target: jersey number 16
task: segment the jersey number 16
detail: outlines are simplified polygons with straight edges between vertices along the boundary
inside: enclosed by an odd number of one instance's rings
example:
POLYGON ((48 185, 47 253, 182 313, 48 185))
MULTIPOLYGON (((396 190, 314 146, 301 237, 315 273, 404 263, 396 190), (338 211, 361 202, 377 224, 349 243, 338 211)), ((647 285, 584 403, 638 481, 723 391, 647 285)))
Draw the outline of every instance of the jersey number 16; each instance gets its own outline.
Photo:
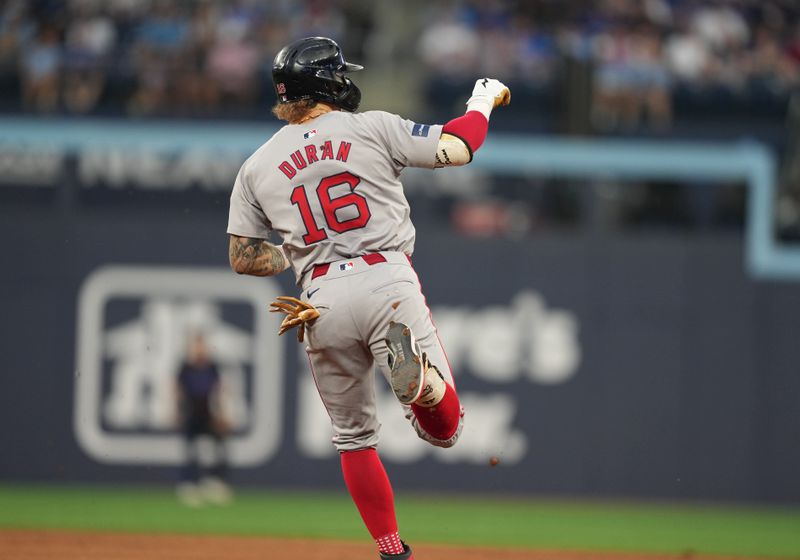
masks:
MULTIPOLYGON (((336 233, 340 233, 365 227, 371 217, 366 198, 354 192, 361 179, 349 172, 343 172, 322 179, 315 190, 322 209, 327 227, 336 233), (336 212, 352 205, 357 212, 356 216, 341 221, 336 212), (335 198, 331 197, 330 190, 335 187, 344 185, 349 186, 349 192, 335 198)), ((300 185, 293 190, 291 196, 291 202, 298 207, 307 232, 303 237, 303 241, 308 245, 327 239, 328 235, 325 229, 318 226, 314 218, 308 197, 304 186, 300 185)))

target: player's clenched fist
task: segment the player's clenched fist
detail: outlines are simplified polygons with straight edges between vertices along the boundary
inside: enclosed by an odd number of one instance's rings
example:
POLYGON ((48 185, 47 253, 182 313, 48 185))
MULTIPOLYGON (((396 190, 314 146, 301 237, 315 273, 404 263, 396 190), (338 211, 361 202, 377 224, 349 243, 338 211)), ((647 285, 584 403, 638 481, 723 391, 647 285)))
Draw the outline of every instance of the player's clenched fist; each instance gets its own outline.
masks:
POLYGON ((473 89, 472 96, 467 102, 468 107, 473 101, 490 101, 492 108, 508 105, 510 101, 511 94, 509 88, 497 79, 487 78, 482 78, 477 80, 473 89))

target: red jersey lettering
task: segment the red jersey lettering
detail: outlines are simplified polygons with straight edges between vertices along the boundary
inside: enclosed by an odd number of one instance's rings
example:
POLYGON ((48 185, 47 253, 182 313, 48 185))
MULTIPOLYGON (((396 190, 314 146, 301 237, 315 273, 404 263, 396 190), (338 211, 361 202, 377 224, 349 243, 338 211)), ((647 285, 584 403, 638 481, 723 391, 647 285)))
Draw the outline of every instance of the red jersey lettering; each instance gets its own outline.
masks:
POLYGON ((279 169, 290 179, 291 179, 296 175, 296 171, 292 165, 286 161, 284 161, 279 165, 279 169))
POLYGON ((347 142, 340 142, 340 143, 336 158, 339 161, 346 162, 349 155, 349 152, 351 147, 351 143, 347 142))

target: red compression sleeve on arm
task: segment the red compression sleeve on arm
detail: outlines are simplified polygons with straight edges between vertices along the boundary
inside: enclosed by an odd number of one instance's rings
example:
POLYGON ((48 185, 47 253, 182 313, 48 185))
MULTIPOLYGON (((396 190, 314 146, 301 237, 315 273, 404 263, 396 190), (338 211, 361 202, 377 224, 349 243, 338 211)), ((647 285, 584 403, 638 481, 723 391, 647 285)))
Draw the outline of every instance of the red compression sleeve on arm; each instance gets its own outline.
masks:
POLYGON ((472 153, 477 151, 484 141, 488 131, 488 121, 484 115, 478 111, 473 110, 460 117, 453 119, 443 126, 443 133, 447 133, 462 139, 467 145, 472 153))

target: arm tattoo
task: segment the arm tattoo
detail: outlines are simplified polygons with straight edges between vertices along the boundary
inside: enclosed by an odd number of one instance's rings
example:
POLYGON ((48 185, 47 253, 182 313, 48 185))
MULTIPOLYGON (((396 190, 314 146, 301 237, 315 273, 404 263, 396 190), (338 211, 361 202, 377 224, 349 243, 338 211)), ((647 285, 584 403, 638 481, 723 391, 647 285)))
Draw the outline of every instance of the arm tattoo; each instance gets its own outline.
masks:
POLYGON ((231 235, 229 245, 229 259, 232 269, 238 273, 259 276, 273 276, 285 270, 288 266, 282 250, 264 240, 231 235))

